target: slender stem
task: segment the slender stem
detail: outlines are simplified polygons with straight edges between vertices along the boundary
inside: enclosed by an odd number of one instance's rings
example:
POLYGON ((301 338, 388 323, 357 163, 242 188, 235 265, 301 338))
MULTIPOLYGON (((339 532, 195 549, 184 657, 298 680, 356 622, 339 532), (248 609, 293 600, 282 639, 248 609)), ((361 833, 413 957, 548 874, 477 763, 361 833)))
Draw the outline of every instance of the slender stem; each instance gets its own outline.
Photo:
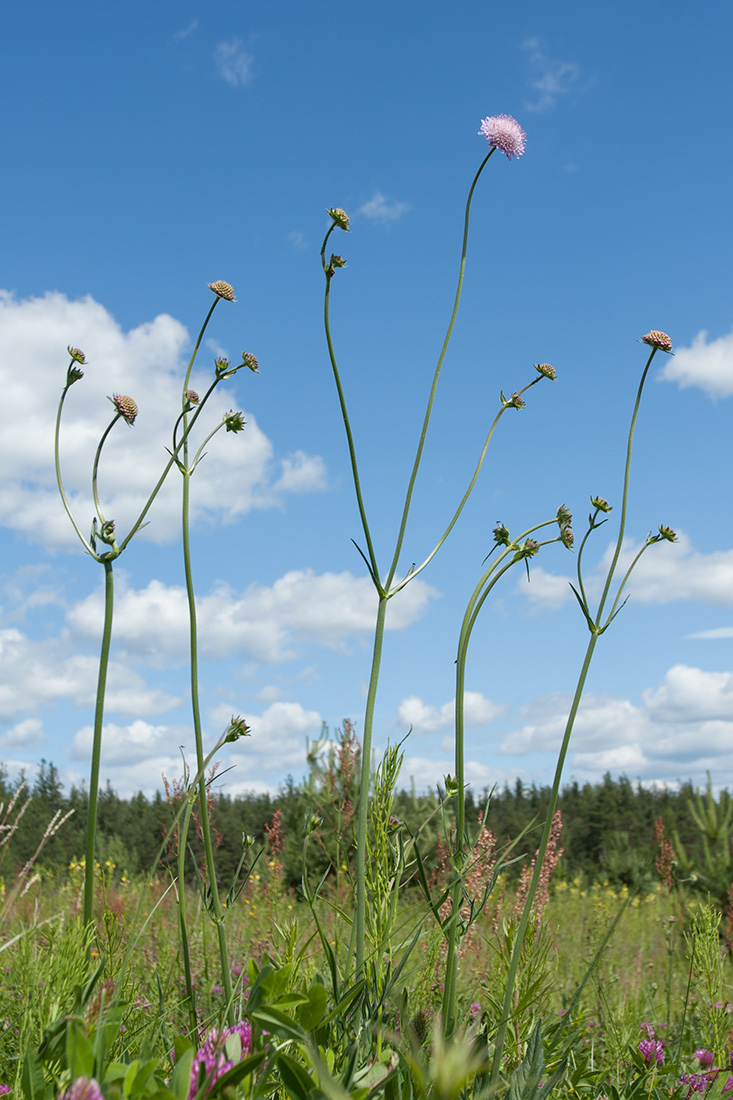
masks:
POLYGON ((473 194, 479 178, 489 159, 496 150, 493 146, 480 165, 469 190, 464 217, 464 228, 458 282, 452 313, 435 370, 417 449, 416 455, 408 485, 399 531, 392 563, 385 584, 385 589, 389 590, 397 568, 405 534, 412 496, 420 464, 439 378, 457 314, 463 285, 467 247, 470 211, 473 194))
POLYGON ((122 414, 117 412, 100 439, 94 459, 92 473, 92 489, 95 506, 100 522, 103 526, 105 522, 99 499, 97 485, 98 467, 102 449, 104 444, 114 425, 122 414))
POLYGON ((472 478, 450 522, 438 542, 426 558, 416 569, 412 569, 408 575, 396 584, 390 587, 390 597, 400 590, 426 567, 444 543, 458 519, 475 485, 482 467, 491 439, 500 419, 506 410, 504 405, 498 412, 493 421, 487 436, 472 478))
POLYGON ((56 417, 54 447, 55 470, 58 487, 64 508, 80 540, 89 554, 97 560, 99 559, 88 540, 83 535, 69 505, 63 485, 61 473, 59 446, 61 417, 66 396, 70 387, 68 383, 63 390, 60 399, 56 417))
POLYGON ((596 627, 600 628, 602 614, 610 589, 612 581, 620 554, 625 532, 632 448, 636 421, 645 382, 653 359, 657 349, 653 347, 641 377, 634 407, 628 436, 626 462, 623 489, 622 506, 618 537, 613 557, 597 612, 596 619, 596 627))
POLYGON ((567 722, 556 766, 549 804, 532 876, 521 918, 518 926, 508 974, 501 1018, 497 1035, 491 1074, 491 1085, 495 1084, 501 1068, 501 1061, 511 1012, 514 989, 519 962, 533 903, 539 881, 550 831, 556 808, 564 764, 575 720, 584 689, 594 650, 599 637, 599 633, 591 633, 567 722))
POLYGON ((188 795, 187 776, 184 785, 184 795, 187 803, 181 825, 177 859, 178 869, 178 911, 186 990, 186 998, 188 1002, 189 1017, 191 1024, 192 1036, 196 1036, 198 1027, 191 964, 186 912, 185 885, 185 858, 187 846, 187 840, 192 810, 192 801, 188 795))
POLYGON ((324 299, 324 321, 329 357, 337 390, 340 407, 346 433, 349 455, 359 512, 367 548, 372 579, 380 595, 382 591, 379 578, 379 571, 362 494, 355 447, 351 427, 332 340, 330 325, 330 295, 331 275, 326 273, 326 287, 324 299))
POLYGON ((364 977, 366 913, 366 846, 369 798, 372 731, 374 710, 380 667, 386 612, 388 597, 380 593, 374 636, 373 657, 366 705, 363 735, 357 835, 356 883, 356 981, 364 977))
POLYGON ((93 916, 95 848, 102 732, 107 672, 108 668, 114 605, 114 588, 112 559, 103 560, 105 572, 105 605, 103 631, 99 664, 89 786, 89 803, 88 807, 84 889, 84 924, 91 923, 93 916))
POLYGON ((198 663, 197 619, 190 550, 190 471, 187 466, 188 456, 188 445, 187 440, 184 444, 182 524, 184 564, 189 613, 191 699, 198 773, 199 809, 211 898, 219 945, 222 973, 222 982, 227 1008, 227 1016, 230 1027, 234 1025, 231 978, 223 911, 219 894, 208 808, 199 694, 198 663))
POLYGON ((446 960, 443 1007, 444 1038, 448 1039, 453 1035, 456 1024, 456 1016, 458 953, 458 914, 462 900, 466 843, 465 808, 464 712, 465 706, 465 671, 468 648, 472 632, 481 608, 498 581, 512 566, 523 560, 517 553, 517 545, 535 531, 556 522, 552 519, 532 527, 523 533, 515 543, 505 549, 485 572, 475 587, 467 606, 459 635, 458 651, 456 663, 455 716, 455 778, 458 791, 456 809, 456 830, 453 863, 454 882, 451 903, 452 922, 449 931, 446 960), (511 554, 510 561, 504 560, 511 554))

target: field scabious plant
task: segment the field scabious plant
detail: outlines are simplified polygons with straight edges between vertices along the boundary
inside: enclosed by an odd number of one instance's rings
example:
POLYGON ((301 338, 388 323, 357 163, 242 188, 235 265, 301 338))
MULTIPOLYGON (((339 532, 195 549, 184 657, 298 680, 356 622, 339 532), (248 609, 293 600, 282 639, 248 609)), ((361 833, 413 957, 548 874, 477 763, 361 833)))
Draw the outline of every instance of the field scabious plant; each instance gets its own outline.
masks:
POLYGON ((384 560, 373 539, 344 383, 331 334, 332 282, 346 261, 327 247, 334 232, 352 232, 348 213, 334 205, 321 249, 326 345, 342 420, 362 531, 361 555, 374 588, 377 606, 361 747, 349 724, 337 745, 313 747, 310 810, 303 825, 301 894, 313 920, 305 931, 277 911, 283 896, 279 810, 267 829, 272 859, 264 893, 257 894, 248 838, 228 893, 217 876, 206 769, 221 746, 250 732, 236 716, 211 752, 204 753, 198 679, 198 633, 190 540, 190 481, 211 438, 223 428, 235 435, 245 428, 243 414, 228 411, 194 452, 191 435, 217 386, 245 367, 257 374, 257 358, 245 351, 236 367, 219 357, 203 397, 190 388, 192 368, 216 305, 236 301, 232 286, 220 280, 208 285, 214 295, 183 380, 168 459, 137 520, 121 541, 97 491, 103 444, 119 419, 133 427, 139 410, 129 395, 113 394, 114 416, 99 440, 91 474, 96 517, 86 537, 70 507, 61 476, 60 425, 68 390, 83 378, 84 353, 73 347, 56 420, 55 457, 58 486, 67 513, 86 552, 105 569, 105 604, 92 751, 81 937, 85 947, 83 974, 18 1066, 17 1082, 27 1100, 110 1100, 114 1097, 203 1100, 208 1097, 287 1098, 294 1100, 472 1100, 508 1096, 510 1100, 540 1100, 551 1092, 574 1097, 688 1096, 708 1088, 726 1091, 720 1073, 730 1044, 715 1003, 724 985, 715 924, 703 916, 690 935, 707 981, 698 980, 702 1001, 697 1062, 684 1058, 685 1024, 681 1024, 674 1056, 667 1059, 671 1038, 609 1026, 604 1049, 614 1049, 613 1061, 589 1045, 582 1027, 581 994, 631 896, 603 937, 575 991, 565 990, 565 1013, 558 1019, 554 996, 554 935, 543 921, 550 878, 560 856, 560 820, 557 808, 564 763, 596 644, 620 612, 631 572, 648 548, 677 537, 667 525, 648 536, 619 581, 617 575, 625 537, 633 440, 644 386, 656 353, 673 354, 670 336, 653 329, 640 339, 648 350, 629 427, 617 539, 598 604, 592 605, 583 566, 586 547, 613 510, 604 497, 592 496, 587 528, 578 544, 575 596, 590 637, 566 725, 534 859, 525 866, 518 892, 506 891, 506 875, 523 854, 514 844, 499 844, 481 812, 476 829, 467 823, 464 748, 465 671, 472 632, 497 583, 517 565, 528 570, 549 544, 574 551, 572 516, 565 504, 516 536, 500 521, 481 575, 468 600, 457 641, 454 774, 444 777, 430 827, 442 832, 443 874, 430 878, 422 851, 427 830, 411 828, 394 813, 402 746, 388 746, 376 770, 372 765, 372 737, 388 604, 429 565, 457 524, 481 473, 489 446, 504 415, 525 410, 529 391, 542 381, 557 381, 553 365, 534 363, 527 381, 502 393, 464 493, 420 563, 400 572, 410 515, 440 378, 462 295, 472 202, 483 171, 497 149, 510 161, 524 156, 527 135, 513 116, 502 114, 483 118, 479 133, 490 145, 467 191, 456 294, 433 375, 395 537, 384 560), (162 979, 161 951, 150 953, 158 987, 134 985, 135 949, 168 902, 163 890, 143 922, 144 891, 132 927, 116 933, 113 912, 104 908, 105 939, 94 922, 95 833, 105 690, 113 623, 113 564, 142 526, 166 477, 175 465, 182 477, 182 546, 189 615, 190 684, 196 752, 195 775, 185 767, 176 818, 160 850, 174 837, 176 915, 183 980, 162 979), (268 923, 266 944, 246 968, 235 966, 226 931, 247 883, 249 917, 260 907, 268 923), (195 803, 205 865, 193 868, 199 891, 199 916, 192 920, 186 894, 187 837, 195 803), (462 958, 477 966, 493 932, 493 972, 473 981, 460 971, 462 958), (208 993, 200 992, 197 965, 202 958, 208 993), (217 946, 209 950, 206 928, 213 927, 217 946))

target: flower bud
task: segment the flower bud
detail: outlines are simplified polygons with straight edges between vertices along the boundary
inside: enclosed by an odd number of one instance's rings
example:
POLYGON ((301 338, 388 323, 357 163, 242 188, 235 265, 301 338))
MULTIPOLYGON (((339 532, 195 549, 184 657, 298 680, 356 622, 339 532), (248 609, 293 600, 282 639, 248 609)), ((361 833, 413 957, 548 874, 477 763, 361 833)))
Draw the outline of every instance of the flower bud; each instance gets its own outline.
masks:
POLYGON ((677 536, 674 530, 668 526, 662 526, 660 525, 658 529, 660 538, 673 543, 677 541, 677 536))
POLYGON ((560 539, 562 542, 564 547, 568 549, 572 549, 574 542, 574 534, 569 524, 560 524, 560 539))
POLYGON ((306 825, 306 835, 309 836, 323 825, 323 819, 316 813, 312 813, 307 820, 306 825))
POLYGON ((511 541, 509 532, 505 525, 498 523, 497 527, 493 529, 493 533, 494 539, 497 545, 509 546, 511 541))
POLYGON ((99 531, 99 537, 106 545, 114 545, 115 539, 115 522, 111 520, 103 522, 99 531))
POLYGON ((243 365, 247 366, 253 373, 259 373, 258 368, 258 360, 254 354, 248 352, 242 351, 242 357, 243 365))
POLYGON ((350 218, 342 208, 329 208, 328 212, 337 227, 345 231, 350 231, 350 218))
POLYGON ((641 338, 641 341, 652 347, 670 354, 672 353, 672 345, 671 338, 665 333, 658 330, 652 330, 641 338))
POLYGON ((244 719, 239 716, 232 716, 231 721, 225 733, 224 738, 226 742, 236 742, 240 737, 249 736, 251 732, 244 719))
POLYGON ((446 798, 452 798, 457 797, 460 793, 460 786, 457 779, 449 775, 444 776, 446 798))
POLYGON ((539 374, 551 380, 556 380, 556 372, 554 367, 547 363, 543 363, 539 364, 534 364, 535 370, 537 370, 539 374))
POLYGON ((218 280, 207 285, 218 297, 232 302, 236 301, 233 288, 229 283, 221 280, 218 280))
POLYGON ((561 525, 564 524, 570 525, 572 521, 572 514, 563 503, 558 509, 556 515, 557 522, 561 525))
POLYGON ((72 359, 73 360, 82 365, 86 364, 85 354, 80 349, 68 345, 67 350, 72 359))
POLYGON ((590 502, 596 509, 605 513, 610 513, 612 507, 603 497, 591 497, 590 502))
POLYGON ((118 412, 126 421, 130 426, 134 425, 138 412, 138 407, 135 401, 131 397, 124 395, 115 394, 109 399, 113 404, 118 412))
POLYGON ((189 403, 194 406, 198 405, 200 400, 199 394, 193 389, 189 389, 185 391, 184 396, 189 403))
POLYGON ((338 268, 344 268, 346 265, 346 261, 341 255, 331 254, 329 262, 329 266, 331 270, 338 268))
POLYGON ((223 416, 223 422, 225 423, 227 432, 232 432, 236 433, 243 430, 245 423, 244 417, 242 412, 235 412, 231 410, 223 416))

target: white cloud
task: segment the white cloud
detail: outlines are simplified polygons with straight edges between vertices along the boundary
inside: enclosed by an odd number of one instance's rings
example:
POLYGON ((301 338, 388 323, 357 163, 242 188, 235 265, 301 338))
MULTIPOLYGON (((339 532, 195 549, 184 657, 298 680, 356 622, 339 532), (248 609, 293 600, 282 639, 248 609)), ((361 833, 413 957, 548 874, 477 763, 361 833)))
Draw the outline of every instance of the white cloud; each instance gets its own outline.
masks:
MULTIPOLYGON (((78 707, 92 707, 95 699, 99 658, 77 654, 68 657, 68 639, 63 637, 47 641, 35 642, 17 629, 0 630, 0 720, 14 721, 24 715, 33 714, 46 705, 67 701, 78 707)), ((141 675, 130 668, 123 661, 111 660, 108 671, 106 704, 108 712, 129 715, 142 713, 152 714, 161 713, 177 705, 180 701, 163 691, 149 687, 141 675)), ((99 635, 99 619, 94 635, 99 635)))
POLYGON ((410 209, 410 205, 393 199, 389 199, 378 190, 372 198, 359 207, 358 213, 370 219, 387 224, 397 220, 410 209))
MULTIPOLYGON (((677 665, 668 670, 661 685, 645 692, 640 707, 620 698, 588 694, 582 701, 573 731, 564 775, 597 782, 606 771, 626 773, 645 782, 673 782, 694 774, 699 781, 708 767, 716 770, 716 783, 729 785, 733 777, 733 674, 726 672, 709 672, 683 665, 677 665)), ((504 755, 525 755, 537 752, 555 754, 560 746, 571 701, 569 696, 557 694, 538 699, 526 710, 526 724, 503 739, 499 751, 504 755)))
POLYGON ((37 747, 48 739, 44 731, 42 722, 36 718, 29 718, 18 723, 12 728, 5 732, 0 740, 3 749, 12 747, 29 746, 37 747))
POLYGON ((555 107, 559 98, 569 93, 577 81, 580 74, 578 63, 557 61, 548 57, 541 39, 534 37, 524 41, 521 48, 528 54, 529 84, 535 94, 533 99, 524 101, 525 110, 543 112, 555 107))
POLYGON ((191 35, 195 31, 198 29, 198 19, 194 18, 184 27, 174 33, 174 40, 179 41, 183 40, 191 35))
MULTIPOLYGON (((79 544, 59 499, 54 476, 53 441, 56 411, 68 363, 67 344, 82 347, 88 359, 84 378, 69 389, 61 424, 61 464, 65 486, 83 533, 87 534, 94 509, 89 488, 92 464, 98 440, 114 414, 106 396, 126 392, 138 400, 140 411, 134 428, 119 421, 107 440, 100 464, 99 489, 105 514, 116 521, 118 535, 124 536, 142 508, 166 462, 172 424, 180 407, 180 388, 190 343, 186 328, 167 314, 125 333, 105 309, 89 297, 73 302, 58 292, 20 302, 0 290, 0 357, 7 366, 0 430, 0 460, 4 475, 0 488, 0 521, 49 547, 79 544)), ((326 482, 323 460, 299 451, 276 462, 271 443, 248 412, 244 432, 235 435, 221 431, 207 447, 207 454, 191 481, 192 522, 232 522, 252 510, 279 505, 283 493, 320 490, 326 482)), ((180 477, 174 468, 149 514, 150 524, 140 535, 161 543, 178 538, 180 525, 180 477)), ((223 382, 202 414, 202 431, 195 431, 194 446, 236 401, 232 383, 223 382)), ((192 386, 200 393, 209 387, 211 371, 192 377, 192 386)))
POLYGON ((254 56, 243 47, 241 40, 235 39, 219 43, 215 51, 214 58, 217 69, 221 77, 232 87, 237 87, 245 85, 252 79, 252 71, 254 56))
POLYGON ((281 475, 273 486, 273 492, 306 492, 319 491, 325 489, 327 481, 325 462, 318 456, 310 456, 302 451, 297 451, 290 457, 281 460, 281 475))
POLYGON ((733 332, 708 342, 706 330, 701 330, 690 347, 676 348, 674 357, 666 357, 665 364, 659 375, 660 380, 677 382, 682 389, 696 385, 713 398, 733 396, 733 332))
MULTIPOLYGON (((401 724, 412 726, 417 733, 445 729, 454 726, 455 698, 439 707, 426 704, 417 696, 409 696, 399 705, 398 713, 401 724)), ((464 724, 465 728, 484 725, 494 720, 505 708, 497 705, 478 692, 465 691, 464 696, 464 724)))
MULTIPOLYGON (((258 662, 280 662, 293 656, 296 637, 341 651, 350 635, 372 633, 374 626, 376 595, 369 577, 355 578, 350 572, 315 574, 311 569, 289 571, 271 586, 253 584, 239 594, 223 583, 197 600, 200 656, 220 659, 238 652, 258 662)), ((157 661, 186 656, 188 649, 188 615, 185 589, 155 580, 139 591, 119 583, 115 609, 115 644, 157 661)), ((385 628, 395 630, 405 628, 423 614, 430 599, 437 595, 436 590, 417 578, 391 600, 385 628)), ((102 596, 97 590, 69 611, 67 620, 74 631, 86 638, 97 637, 102 613, 102 596)))
MULTIPOLYGON (((625 589, 633 600, 646 604, 697 600, 716 606, 733 606, 733 550, 703 552, 695 551, 689 538, 683 531, 679 531, 677 543, 663 541, 649 547, 638 562, 625 589)), ((553 609, 574 598, 570 588, 570 582, 576 583, 574 576, 549 574, 539 567, 533 567, 531 584, 518 583, 516 590, 536 605, 553 609)), ((615 546, 612 542, 607 547, 599 564, 583 581, 591 602, 600 592, 615 546)), ((641 546, 632 540, 628 540, 619 560, 616 576, 620 581, 641 546)))
POLYGON ((686 636, 688 640, 715 640, 733 638, 733 627, 721 627, 692 633, 686 636))

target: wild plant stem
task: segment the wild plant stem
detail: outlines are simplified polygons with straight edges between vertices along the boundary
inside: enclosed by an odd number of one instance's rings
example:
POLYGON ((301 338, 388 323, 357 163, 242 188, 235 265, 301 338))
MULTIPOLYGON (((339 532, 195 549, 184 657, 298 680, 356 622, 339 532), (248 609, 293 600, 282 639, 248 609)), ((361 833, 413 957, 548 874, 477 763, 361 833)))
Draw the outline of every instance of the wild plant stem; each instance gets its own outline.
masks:
POLYGON ((477 170, 468 193, 464 217, 464 225, 458 281, 452 313, 435 370, 412 471, 410 477, 392 563, 385 584, 385 590, 389 590, 398 566, 407 525, 412 496, 419 469, 430 420, 439 378, 456 318, 460 301, 465 270, 469 225, 470 211, 473 194, 481 174, 489 159, 496 150, 492 147, 477 170))
POLYGON ((190 549, 190 471, 188 467, 188 442, 184 446, 182 524, 184 566, 189 612, 191 699, 196 751, 200 819, 214 920, 217 931, 222 973, 222 983, 227 1009, 228 1026, 234 1025, 231 979, 224 915, 219 895, 208 807, 199 693, 198 662, 197 618, 190 549))
POLYGON ((548 807, 534 869, 518 928, 509 970, 500 1023, 496 1041, 490 1083, 495 1086, 501 1069, 501 1062, 511 1010, 514 987, 520 958, 540 877, 559 794, 561 779, 570 739, 597 641, 610 620, 602 627, 601 622, 622 548, 627 514, 632 451, 635 428, 643 390, 650 366, 657 349, 652 348, 639 384, 628 434, 620 524, 615 550, 590 634, 591 634, 566 725, 557 761, 548 807))
POLYGON ((357 833, 356 888, 356 981, 364 977, 366 922, 366 843, 367 837, 371 763, 371 753, 373 718, 381 660, 383 638, 388 597, 380 593, 375 627, 372 664, 365 713, 362 747, 357 833))
POLYGON ((105 571, 105 600, 103 630, 98 674, 89 786, 84 886, 84 922, 89 925, 93 918, 94 890, 95 847, 102 733, 107 673, 109 660, 114 604, 114 584, 112 559, 105 559, 103 563, 105 571))

